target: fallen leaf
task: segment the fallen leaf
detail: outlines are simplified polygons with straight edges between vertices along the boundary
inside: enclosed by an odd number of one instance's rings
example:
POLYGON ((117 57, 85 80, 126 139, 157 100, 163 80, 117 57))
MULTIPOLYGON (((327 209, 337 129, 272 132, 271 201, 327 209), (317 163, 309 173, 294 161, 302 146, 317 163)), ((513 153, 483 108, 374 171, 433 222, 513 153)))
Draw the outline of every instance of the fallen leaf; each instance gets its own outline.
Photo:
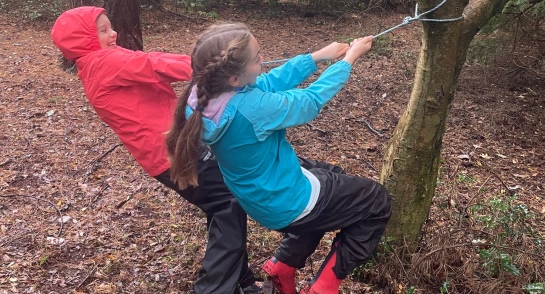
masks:
POLYGON ((67 216, 61 216, 63 217, 59 219, 59 222, 66 223, 71 220, 71 217, 66 215, 67 216))
POLYGON ((487 154, 483 154, 485 153, 479 155, 479 156, 484 159, 490 159, 491 157, 487 154))
POLYGON ((55 245, 59 245, 63 244, 66 240, 65 239, 61 237, 61 238, 52 237, 48 237, 45 239, 51 243, 51 244, 55 245))
POLYGON ((458 155, 458 158, 464 160, 468 160, 468 161, 470 160, 470 156, 467 154, 461 154, 463 155, 458 155))

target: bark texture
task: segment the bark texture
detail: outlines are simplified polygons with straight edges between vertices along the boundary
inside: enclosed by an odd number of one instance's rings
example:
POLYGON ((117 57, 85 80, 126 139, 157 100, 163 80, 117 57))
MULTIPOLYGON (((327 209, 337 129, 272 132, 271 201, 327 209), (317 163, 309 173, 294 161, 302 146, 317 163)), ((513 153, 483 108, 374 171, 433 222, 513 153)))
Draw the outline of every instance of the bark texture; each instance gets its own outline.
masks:
MULTIPOLYGON (((446 126, 446 122, 452 103, 458 78, 466 58, 468 48, 476 33, 497 13, 505 6, 507 0, 472 0, 470 1, 450 0, 427 17, 441 19, 459 17, 463 12, 464 20, 444 23, 424 22, 421 47, 411 96, 406 109, 402 115, 386 150, 381 173, 381 181, 389 190, 393 199, 393 213, 387 229, 386 235, 396 246, 407 245, 405 253, 414 252, 423 226, 428 216, 437 181, 442 141, 446 126)), ((425 11, 435 6, 440 1, 422 0, 419 2, 420 12, 425 11)))
POLYGON ((142 32, 140 22, 140 0, 106 0, 104 8, 106 9, 109 18, 112 24, 113 29, 118 33, 117 41, 117 45, 127 49, 136 50, 143 50, 142 32))

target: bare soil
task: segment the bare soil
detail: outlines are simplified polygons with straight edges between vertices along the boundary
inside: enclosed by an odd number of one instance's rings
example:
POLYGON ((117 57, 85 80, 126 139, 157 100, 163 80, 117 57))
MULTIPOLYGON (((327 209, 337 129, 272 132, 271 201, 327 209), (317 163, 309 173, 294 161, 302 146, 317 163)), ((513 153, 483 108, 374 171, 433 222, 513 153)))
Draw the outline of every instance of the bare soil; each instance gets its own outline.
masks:
MULTIPOLYGON (((100 121, 87 101, 77 76, 59 69, 59 53, 48 36, 52 21, 25 22, 11 14, 1 13, 0 18, 0 141, 0 293, 189 293, 206 245, 206 221, 202 213, 145 174, 108 127, 100 121)), ((375 269, 356 273, 343 284, 343 293, 404 293, 412 286, 420 293, 438 293, 443 282, 450 278, 449 293, 518 293, 526 283, 545 282, 541 251, 522 255, 520 263, 533 272, 522 277, 491 278, 483 274, 475 248, 465 244, 476 238, 471 215, 464 215, 462 209, 495 196, 504 199, 516 192, 516 203, 525 205, 536 216, 527 222, 543 238, 545 231, 544 152, 545 82, 534 72, 514 69, 510 63, 499 60, 495 66, 467 65, 462 73, 443 141, 442 166, 432 212, 425 228, 420 251, 415 257, 420 263, 403 272, 401 262, 392 255, 380 256, 375 269)), ((409 99, 420 43, 421 24, 411 24, 376 42, 368 56, 355 65, 350 81, 340 94, 328 104, 317 120, 287 132, 299 155, 340 165, 349 173, 378 180, 385 147, 409 99)), ((235 7, 219 10, 219 18, 206 21, 178 17, 158 10, 142 11, 145 50, 188 53, 196 35, 215 21, 239 21, 247 23, 260 43, 265 60, 281 59, 316 50, 334 41, 371 34, 399 23, 407 13, 346 13, 342 17, 308 12, 303 9, 275 10, 251 6, 244 9, 235 7)), ((248 247, 251 265, 259 279, 264 278, 260 267, 273 253, 281 236, 249 221, 248 247)), ((298 275, 299 286, 310 279, 327 253, 332 236, 328 234, 308 264, 298 275)), ((184 84, 177 84, 179 94, 184 84)))

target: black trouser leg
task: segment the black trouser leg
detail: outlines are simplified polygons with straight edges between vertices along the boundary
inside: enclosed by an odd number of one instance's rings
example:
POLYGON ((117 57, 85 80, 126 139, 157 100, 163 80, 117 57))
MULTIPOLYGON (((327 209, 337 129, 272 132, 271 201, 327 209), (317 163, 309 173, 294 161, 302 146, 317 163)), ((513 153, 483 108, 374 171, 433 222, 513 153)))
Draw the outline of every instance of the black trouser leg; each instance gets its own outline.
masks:
POLYGON ((316 242, 314 237, 328 231, 341 230, 337 235, 338 245, 335 249, 337 253, 337 260, 334 271, 338 278, 344 278, 355 268, 370 258, 383 233, 390 215, 391 201, 388 193, 383 186, 373 180, 333 172, 331 168, 324 169, 320 167, 307 166, 306 168, 319 179, 321 186, 319 197, 315 207, 308 215, 301 219, 280 230, 281 232, 299 235, 299 239, 304 238, 309 240, 299 240, 300 244, 307 244, 306 250, 302 250, 298 246, 293 247, 292 242, 282 241, 285 246, 280 246, 278 255, 288 260, 295 257, 302 251, 309 253, 316 242))
MULTIPOLYGON (((288 233, 284 233, 283 237, 277 250, 274 255, 276 259, 292 267, 299 268, 303 268, 305 265, 306 259, 314 252, 325 232, 326 231, 319 231, 317 232, 304 232, 298 235, 288 233)), ((314 168, 319 168, 330 171, 334 173, 344 174, 344 171, 340 167, 324 162, 317 161, 310 159, 298 157, 301 167, 310 170, 314 168)))
POLYGON ((211 159, 199 162, 199 187, 186 189, 182 191, 170 180, 169 170, 156 177, 157 180, 175 191, 184 198, 201 209, 207 215, 208 231, 208 238, 207 249, 203 259, 199 273, 194 285, 194 292, 198 294, 221 293, 231 294, 238 291, 239 283, 244 280, 245 285, 254 283, 253 274, 248 268, 248 258, 246 248, 246 237, 247 229, 246 214, 225 185, 216 160, 211 159))
POLYGON ((238 289, 241 278, 248 271, 248 264, 246 248, 246 215, 235 199, 231 199, 222 209, 208 216, 209 221, 208 232, 208 239, 207 248, 196 280, 194 286, 195 293, 226 293, 231 294, 238 289))
POLYGON ((324 234, 324 232, 311 232, 295 235, 297 234, 284 233, 281 242, 274 255, 276 259, 294 268, 304 268, 306 260, 315 250, 324 234))

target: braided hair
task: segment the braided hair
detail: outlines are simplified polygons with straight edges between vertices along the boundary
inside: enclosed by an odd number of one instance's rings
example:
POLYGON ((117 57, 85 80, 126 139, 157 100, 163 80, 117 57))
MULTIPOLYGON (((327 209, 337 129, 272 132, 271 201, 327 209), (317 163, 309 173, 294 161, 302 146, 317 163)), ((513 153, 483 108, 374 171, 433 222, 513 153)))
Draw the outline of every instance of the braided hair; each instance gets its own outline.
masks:
POLYGON ((202 130, 202 111, 207 107, 210 100, 225 92, 233 89, 229 82, 229 78, 242 75, 251 57, 249 45, 251 34, 246 26, 240 23, 228 23, 212 26, 199 37, 194 46, 191 57, 192 67, 192 80, 178 101, 175 111, 173 124, 167 135, 166 142, 171 164, 170 177, 181 189, 198 186, 198 176, 197 172, 202 130), (187 103, 193 87, 196 87, 197 98, 197 106, 190 117, 186 119, 186 111, 187 103))

